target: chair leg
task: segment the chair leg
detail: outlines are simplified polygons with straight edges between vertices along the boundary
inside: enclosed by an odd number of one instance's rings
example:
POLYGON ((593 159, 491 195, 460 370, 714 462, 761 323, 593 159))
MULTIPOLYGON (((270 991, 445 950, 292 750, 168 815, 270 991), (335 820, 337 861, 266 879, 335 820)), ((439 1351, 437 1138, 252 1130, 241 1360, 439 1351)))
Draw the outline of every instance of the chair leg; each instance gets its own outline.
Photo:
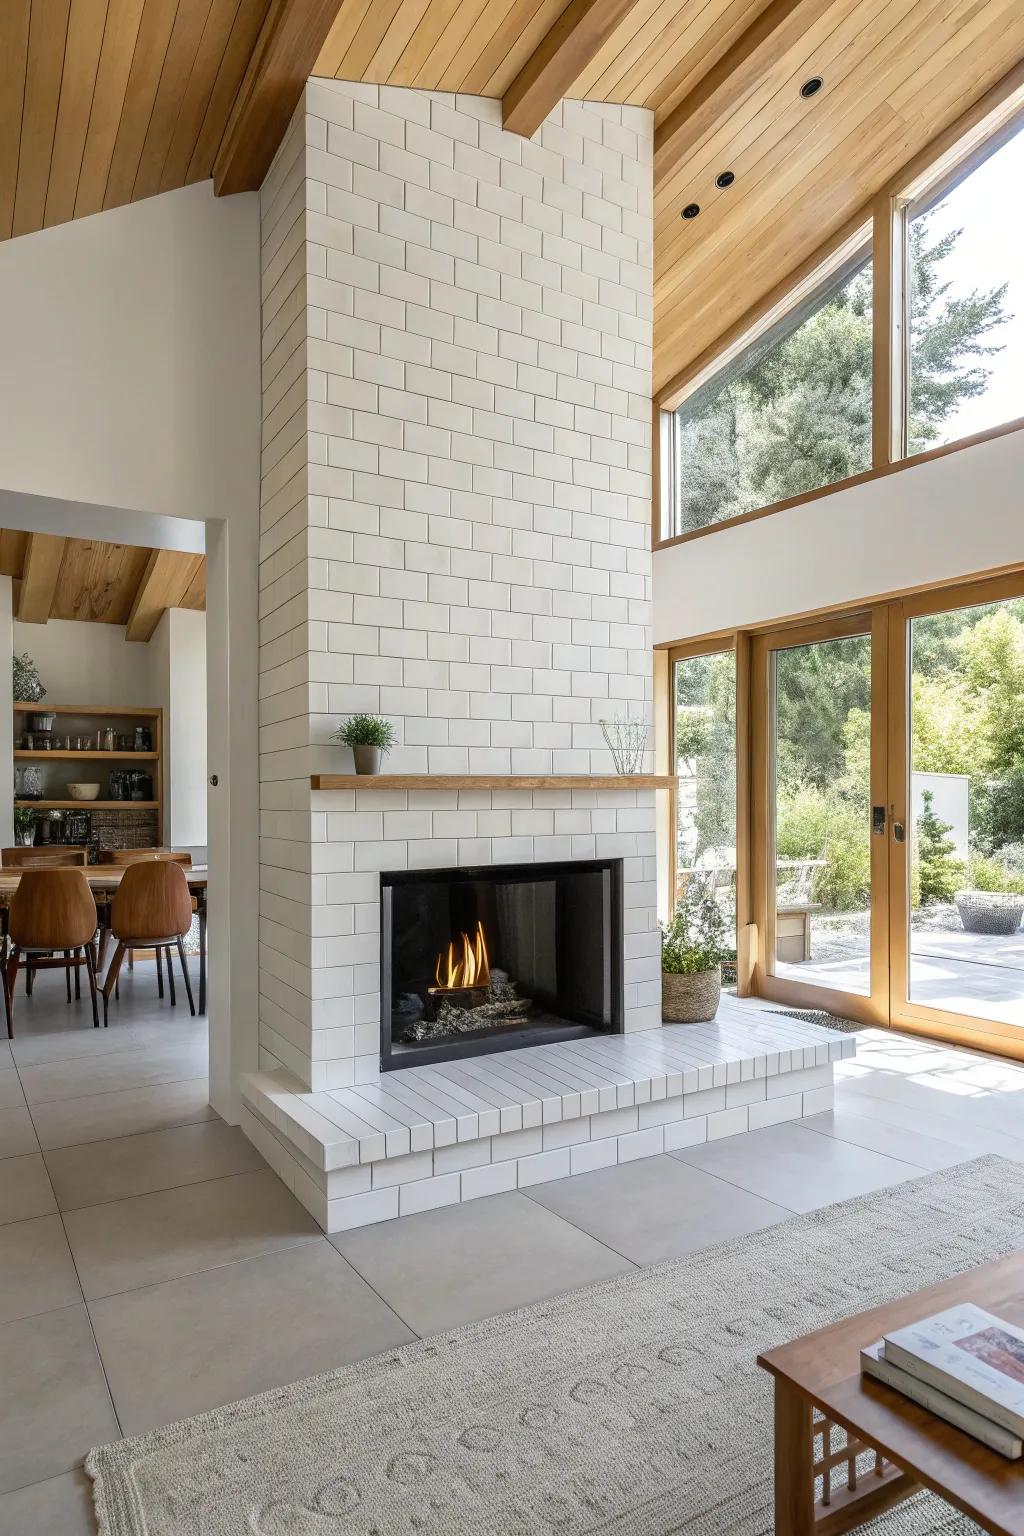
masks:
POLYGON ((117 941, 117 945, 104 979, 102 987, 104 1022, 104 1028, 108 1026, 108 1006, 110 993, 112 989, 116 992, 119 972, 125 956, 126 949, 122 941, 117 941))
POLYGON ((74 972, 74 977, 75 999, 80 1001, 81 995, 81 988, 80 961, 84 956, 84 952, 80 947, 75 953, 76 962, 74 972))
POLYGON ((176 1006, 176 993, 172 959, 172 952, 170 946, 166 946, 166 953, 168 980, 168 987, 171 1006, 176 1006))
POLYGON ((96 962, 97 971, 102 971, 104 967, 110 940, 110 928, 104 925, 100 929, 98 956, 96 962))
POLYGON ((31 997, 33 993, 34 969, 30 961, 26 961, 26 996, 31 997))
POLYGON ((129 971, 133 973, 134 969, 134 950, 130 950, 128 954, 128 965, 129 971))
POLYGON ((13 1023, 13 994, 19 963, 19 952, 16 945, 12 947, 10 955, 3 969, 3 981, 6 1021, 9 1040, 14 1038, 13 1023))
POLYGON ((65 961, 66 995, 66 1001, 70 1004, 72 996, 71 987, 71 965, 72 951, 66 948, 63 952, 65 961))
POLYGON ((159 946, 155 947, 155 955, 158 989, 158 997, 162 1000, 164 996, 163 961, 162 952, 159 946))
POLYGON ((182 937, 178 935, 177 942, 177 947, 183 974, 191 1015, 195 1018, 196 1010, 193 995, 189 970, 182 937))
POLYGON ((94 1028, 99 1028, 99 1021, 95 964, 92 946, 88 944, 85 948, 85 961, 87 970, 92 1009, 94 1028))

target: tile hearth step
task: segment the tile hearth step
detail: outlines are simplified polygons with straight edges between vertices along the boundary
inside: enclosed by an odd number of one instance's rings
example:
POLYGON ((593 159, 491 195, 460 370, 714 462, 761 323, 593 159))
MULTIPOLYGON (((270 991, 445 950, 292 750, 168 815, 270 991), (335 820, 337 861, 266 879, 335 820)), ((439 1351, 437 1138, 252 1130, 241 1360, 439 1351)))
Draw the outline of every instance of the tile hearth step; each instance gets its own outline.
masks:
POLYGON ((396 1071, 349 1088, 310 1092, 285 1071, 251 1074, 243 1080, 243 1097, 251 1109, 291 1141, 316 1167, 327 1172, 589 1116, 826 1065, 856 1053, 855 1039, 794 1018, 754 1013, 701 1025, 668 1025, 652 1030, 528 1048, 396 1071))

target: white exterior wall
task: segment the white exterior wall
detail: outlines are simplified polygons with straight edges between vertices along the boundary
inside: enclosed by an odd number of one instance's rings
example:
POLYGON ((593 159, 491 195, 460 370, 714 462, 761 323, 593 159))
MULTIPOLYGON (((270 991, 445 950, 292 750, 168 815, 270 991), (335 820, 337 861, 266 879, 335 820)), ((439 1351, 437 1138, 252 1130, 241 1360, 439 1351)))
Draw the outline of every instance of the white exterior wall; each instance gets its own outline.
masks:
POLYGON ((394 719, 401 743, 386 765, 393 771, 480 774, 612 772, 598 721, 628 711, 650 717, 650 536, 651 116, 638 109, 566 101, 529 142, 500 129, 500 102, 315 79, 260 194, 263 223, 264 431, 261 602, 262 933, 261 1064, 286 1066, 310 1087, 339 1086, 377 1074, 379 1041, 379 870, 621 855, 627 879, 627 1028, 659 1024, 653 793, 310 793, 308 773, 350 766, 328 739, 340 716, 362 709, 394 719))

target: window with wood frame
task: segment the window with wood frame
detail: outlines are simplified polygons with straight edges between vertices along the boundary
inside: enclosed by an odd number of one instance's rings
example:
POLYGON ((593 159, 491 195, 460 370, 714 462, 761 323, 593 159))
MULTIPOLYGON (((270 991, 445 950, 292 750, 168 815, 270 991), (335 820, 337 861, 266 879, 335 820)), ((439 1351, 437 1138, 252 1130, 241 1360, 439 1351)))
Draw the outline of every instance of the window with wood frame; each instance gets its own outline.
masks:
POLYGON ((948 444, 1024 416, 1024 211, 1014 191, 1024 185, 1024 131, 1019 129, 1007 141, 994 143, 963 170, 909 204, 905 211, 907 378, 905 442, 910 455, 948 444))
POLYGON ((872 461, 872 269, 869 249, 861 249, 854 258, 826 276, 781 319, 694 390, 672 414, 668 428, 670 537, 702 529, 807 492, 818 490, 870 468, 872 461))

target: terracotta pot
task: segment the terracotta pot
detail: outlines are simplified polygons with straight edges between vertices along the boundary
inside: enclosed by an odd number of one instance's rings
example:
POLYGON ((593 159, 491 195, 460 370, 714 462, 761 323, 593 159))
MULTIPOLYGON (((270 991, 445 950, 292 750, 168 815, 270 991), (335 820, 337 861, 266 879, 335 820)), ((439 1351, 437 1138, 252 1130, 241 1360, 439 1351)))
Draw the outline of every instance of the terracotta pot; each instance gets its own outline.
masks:
POLYGON ((665 1022, 692 1023, 712 1021, 716 1016, 721 992, 721 966, 711 970, 690 974, 662 973, 662 1015, 665 1022))
POLYGON ((355 773, 359 775, 379 775, 382 756, 382 748, 367 744, 360 744, 352 747, 355 773))

